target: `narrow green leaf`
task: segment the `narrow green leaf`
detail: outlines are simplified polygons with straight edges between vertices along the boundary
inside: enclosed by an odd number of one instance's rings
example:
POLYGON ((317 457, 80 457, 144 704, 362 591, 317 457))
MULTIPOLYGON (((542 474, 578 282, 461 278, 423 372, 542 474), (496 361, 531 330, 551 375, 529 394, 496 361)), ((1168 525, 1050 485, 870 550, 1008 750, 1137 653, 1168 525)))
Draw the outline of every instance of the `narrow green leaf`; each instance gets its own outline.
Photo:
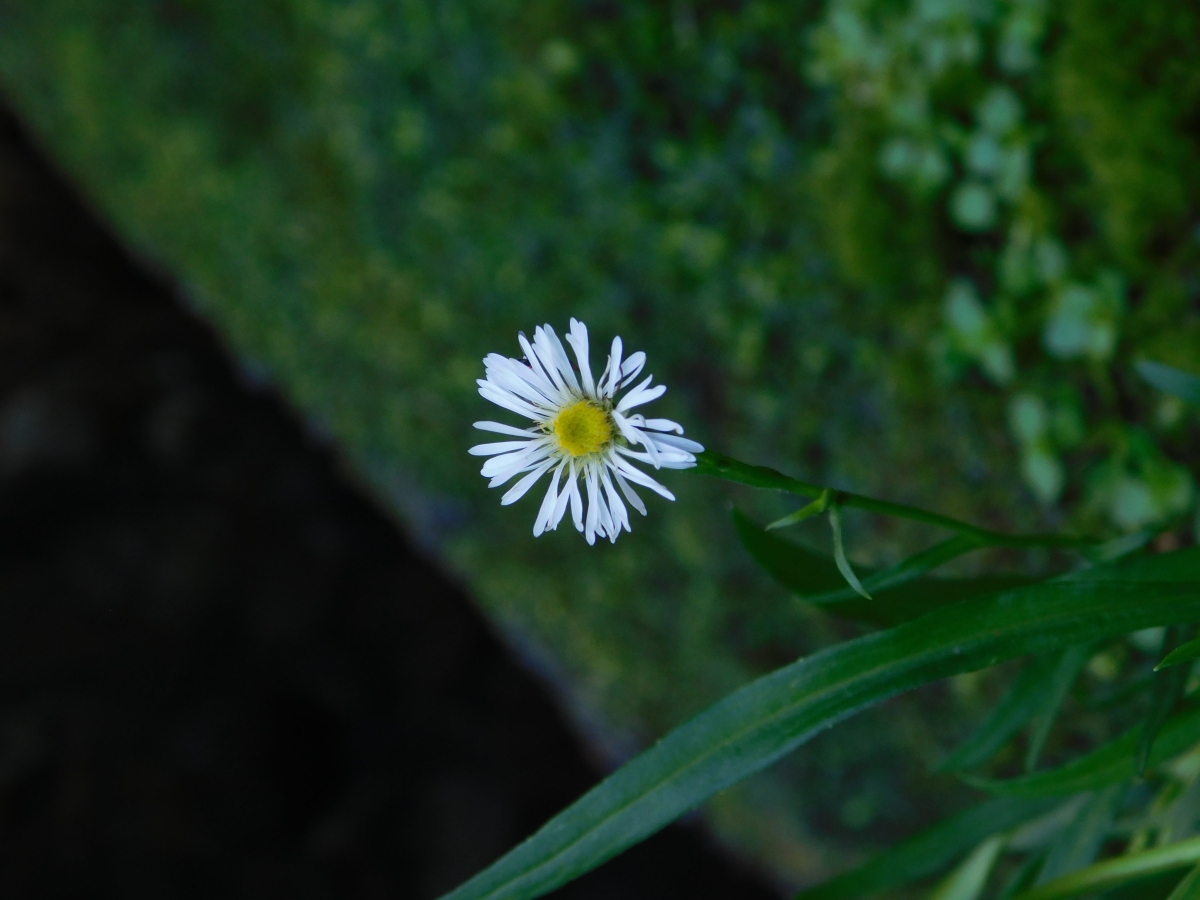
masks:
MULTIPOLYGON (((1000 796, 1025 797, 1062 796, 1101 788, 1133 778, 1138 774, 1136 756, 1143 726, 1139 724, 1111 742, 1058 768, 1010 779, 988 779, 969 776, 959 776, 970 784, 1000 796)), ((1154 744, 1148 762, 1153 767, 1181 753, 1200 740, 1200 705, 1189 707, 1167 720, 1154 744)))
POLYGON ((1154 875, 1200 864, 1200 836, 1184 841, 1103 861, 1016 895, 1012 900, 1063 900, 1084 894, 1098 893, 1154 875))
POLYGON ((1191 403, 1200 405, 1200 377, 1161 363, 1149 361, 1143 361, 1136 364, 1136 369, 1143 379, 1160 390, 1191 403))
POLYGON ((887 569, 867 572, 862 579, 863 586, 876 600, 866 601, 846 584, 833 560, 768 532, 735 508, 733 518, 739 539, 751 557, 779 583, 801 597, 805 602, 823 606, 842 617, 875 625, 895 625, 952 603, 1029 584, 1027 579, 1009 576, 991 576, 959 579, 919 578, 925 573, 981 546, 976 540, 958 535, 887 569))
POLYGON ((1091 645, 1079 645, 1063 649, 1044 687, 1044 698, 1042 706, 1035 718, 1029 741, 1025 763, 1026 772, 1030 772, 1035 769, 1052 727, 1071 688, 1091 655, 1091 645))
MULTIPOLYGON (((1095 540, 1058 534, 1011 535, 982 528, 945 516, 907 505, 883 501, 840 490, 838 496, 841 505, 906 519, 922 522, 976 538, 981 544, 999 546, 1022 547, 1058 547, 1087 548, 1099 543, 1095 540)), ((810 498, 817 498, 829 488, 792 478, 768 467, 747 464, 713 451, 705 451, 696 455, 696 465, 686 471, 759 488, 783 491, 810 498)))
POLYGON ((993 835, 980 844, 974 851, 929 894, 928 900, 976 900, 982 894, 992 870, 1004 847, 1004 837, 1000 835, 993 835))
POLYGON ((1045 708, 1044 692, 1046 684, 1061 661, 1057 655, 1032 658, 1024 666, 999 703, 995 705, 983 723, 938 767, 940 771, 963 771, 978 767, 990 758, 1025 726, 1031 719, 1045 708))
POLYGON ((823 512, 827 509, 833 492, 826 488, 818 498, 800 509, 782 518, 771 523, 766 526, 767 531, 775 530, 797 524, 823 512))
POLYGON ((954 860, 991 835, 1009 830, 1053 809, 1061 801, 1055 798, 996 798, 945 819, 854 869, 796 895, 796 900, 847 900, 891 891, 942 870, 954 860))
POLYGON ((1197 866, 1180 882, 1166 900, 1200 900, 1200 866, 1197 866))
POLYGON ((844 550, 840 510, 838 506, 834 504, 829 511, 829 517, 833 534, 834 556, 835 563, 840 573, 855 592, 868 600, 874 599, 865 590, 849 563, 844 550))
POLYGON ((1051 845, 1044 864, 1034 885, 1043 884, 1083 868, 1093 862, 1112 829, 1120 801, 1125 789, 1124 783, 1104 788, 1092 794, 1087 800, 1078 814, 1066 826, 1051 845))
MULTIPOLYGON (((1172 667, 1164 671, 1155 671, 1151 692, 1151 698, 1139 742, 1136 765, 1139 775, 1145 771, 1153 745, 1162 726, 1181 701, 1189 672, 1186 668, 1172 667)), ((1191 631, 1181 630, 1187 626, 1178 626, 1167 631, 1164 637, 1164 651, 1185 642, 1191 631)))
POLYGON ((1168 667, 1174 666, 1200 658, 1200 638, 1196 638, 1181 645, 1170 652, 1155 668, 1156 672, 1168 667))
POLYGON ((1042 584, 948 606, 915 621, 840 644, 779 669, 729 695, 631 761, 501 859, 446 896, 450 900, 527 900, 551 891, 648 836, 718 792, 770 764, 838 721, 896 694, 945 677, 1020 656, 1111 637, 1139 629, 1200 619, 1200 582, 1195 581, 1200 550, 1192 548, 1154 557, 1150 565, 1115 564, 1095 567, 1071 580, 1042 584))

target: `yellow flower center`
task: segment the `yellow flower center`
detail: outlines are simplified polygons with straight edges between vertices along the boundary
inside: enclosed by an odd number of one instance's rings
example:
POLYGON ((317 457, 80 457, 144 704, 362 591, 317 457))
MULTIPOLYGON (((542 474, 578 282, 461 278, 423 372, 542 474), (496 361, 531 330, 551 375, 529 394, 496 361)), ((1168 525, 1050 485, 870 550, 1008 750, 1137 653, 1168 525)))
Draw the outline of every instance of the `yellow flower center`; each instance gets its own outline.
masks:
POLYGON ((553 429, 562 447, 576 457, 584 456, 600 451, 613 440, 613 428, 611 418, 606 410, 589 401, 581 400, 562 410, 553 421, 553 429))

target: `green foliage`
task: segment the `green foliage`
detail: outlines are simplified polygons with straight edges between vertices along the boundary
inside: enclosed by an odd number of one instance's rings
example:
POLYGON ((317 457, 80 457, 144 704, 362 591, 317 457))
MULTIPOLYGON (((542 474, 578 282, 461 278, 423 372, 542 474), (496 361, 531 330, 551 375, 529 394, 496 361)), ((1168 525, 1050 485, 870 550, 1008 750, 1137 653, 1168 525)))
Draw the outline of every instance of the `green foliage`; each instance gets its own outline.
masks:
MULTIPOLYGON (((1088 0, 1057 5, 1028 0, 896 4, 879 0, 832 0, 814 39, 813 75, 838 98, 832 138, 817 159, 814 183, 831 250, 847 283, 884 299, 879 309, 899 318, 910 340, 925 341, 936 369, 968 396, 989 388, 963 379, 972 367, 1009 397, 1009 425, 1020 452, 1023 478, 1035 498, 1048 506, 1070 499, 1081 523, 1108 520, 1125 531, 1171 520, 1188 510, 1194 495, 1193 478, 1164 452, 1176 419, 1153 423, 1152 432, 1131 428, 1120 374, 1134 357, 1147 354, 1182 362, 1200 356, 1200 322, 1193 307, 1200 250, 1192 230, 1200 207, 1200 148, 1192 128, 1200 105, 1194 61, 1200 57, 1200 16, 1190 7, 1167 0, 1135 5, 1088 0)), ((916 382, 908 373, 892 375, 901 384, 916 382)))
MULTIPOLYGON (((1058 580, 955 604, 893 629, 846 642, 782 668, 729 695, 615 773, 500 860, 445 897, 449 900, 535 898, 587 871, 691 809, 708 797, 790 752, 820 730, 890 696, 928 682, 1031 653, 1087 644, 1142 628, 1200 619, 1200 548, 1140 560, 1107 564, 1058 580)), ((1103 794, 1110 807, 1117 795, 1103 794)), ((1165 732, 1158 745, 1168 746, 1165 732)))

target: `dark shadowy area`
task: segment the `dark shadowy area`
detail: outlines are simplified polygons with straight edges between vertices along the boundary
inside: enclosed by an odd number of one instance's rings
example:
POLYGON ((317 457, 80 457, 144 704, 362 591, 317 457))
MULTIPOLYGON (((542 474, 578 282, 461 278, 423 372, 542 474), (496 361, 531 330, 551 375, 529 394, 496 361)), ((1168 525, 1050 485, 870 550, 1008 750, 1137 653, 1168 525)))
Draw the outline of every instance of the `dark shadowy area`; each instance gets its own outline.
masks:
MULTIPOLYGON (((359 493, 277 397, 245 385, 211 332, 181 307, 170 287, 140 268, 39 158, 9 113, 0 113, 0 891, 6 897, 223 898, 434 897, 492 859, 586 789, 598 777, 541 685, 515 665, 462 592, 413 551, 392 522, 359 493)), ((576 898, 766 898, 774 895, 717 853, 696 831, 677 825, 555 895, 576 898)))

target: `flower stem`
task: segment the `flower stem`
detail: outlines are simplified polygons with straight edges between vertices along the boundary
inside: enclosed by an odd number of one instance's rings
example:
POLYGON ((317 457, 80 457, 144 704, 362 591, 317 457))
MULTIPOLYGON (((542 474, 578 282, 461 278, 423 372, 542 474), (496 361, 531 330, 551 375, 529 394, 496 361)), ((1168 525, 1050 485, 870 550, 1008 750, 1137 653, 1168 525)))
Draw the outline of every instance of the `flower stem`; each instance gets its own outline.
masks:
MULTIPOLYGON (((984 528, 953 518, 904 504, 890 502, 843 491, 835 491, 839 505, 924 523, 977 539, 981 545, 1021 548, 1044 547, 1082 548, 1098 544, 1096 540, 1077 536, 1054 534, 1013 535, 984 528)), ((759 488, 779 490, 810 498, 820 498, 823 493, 834 489, 792 478, 768 467, 747 464, 713 451, 697 453, 697 466, 689 471, 759 488)))

